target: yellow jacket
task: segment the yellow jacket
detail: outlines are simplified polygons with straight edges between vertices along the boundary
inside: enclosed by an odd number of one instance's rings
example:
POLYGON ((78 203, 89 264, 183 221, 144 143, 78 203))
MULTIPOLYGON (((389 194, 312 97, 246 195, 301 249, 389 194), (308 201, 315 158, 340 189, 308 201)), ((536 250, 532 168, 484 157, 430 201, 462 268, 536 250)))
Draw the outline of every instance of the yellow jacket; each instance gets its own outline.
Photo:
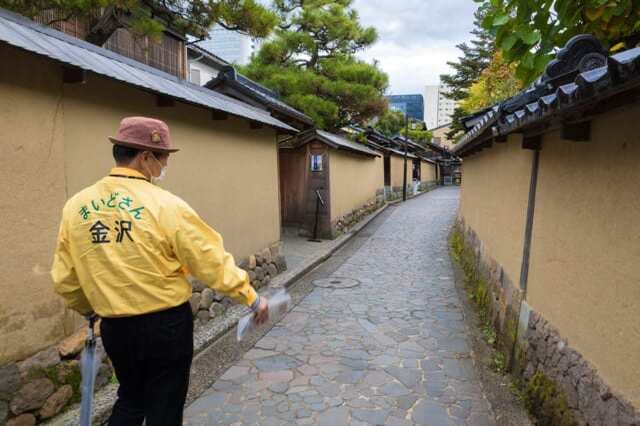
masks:
POLYGON ((55 291, 65 299, 69 307, 83 314, 94 311, 101 317, 132 316, 166 309, 180 305, 190 299, 192 288, 185 275, 184 269, 210 287, 242 304, 251 305, 258 296, 250 284, 247 273, 235 265, 233 257, 224 250, 222 237, 206 224, 188 204, 178 197, 148 182, 143 175, 132 169, 115 167, 110 174, 72 197, 65 205, 51 273, 55 291))

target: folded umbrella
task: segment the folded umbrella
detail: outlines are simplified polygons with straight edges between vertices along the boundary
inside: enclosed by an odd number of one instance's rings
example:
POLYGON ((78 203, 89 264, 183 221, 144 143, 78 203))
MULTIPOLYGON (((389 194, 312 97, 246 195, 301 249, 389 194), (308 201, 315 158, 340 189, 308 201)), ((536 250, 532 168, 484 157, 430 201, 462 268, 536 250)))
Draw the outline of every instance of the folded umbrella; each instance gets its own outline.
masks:
POLYGON ((89 316, 89 324, 84 348, 81 359, 81 372, 82 376, 81 391, 80 426, 90 426, 91 424, 93 396, 96 376, 98 368, 99 360, 96 354, 96 339, 94 333, 94 325, 97 317, 94 315, 89 316))

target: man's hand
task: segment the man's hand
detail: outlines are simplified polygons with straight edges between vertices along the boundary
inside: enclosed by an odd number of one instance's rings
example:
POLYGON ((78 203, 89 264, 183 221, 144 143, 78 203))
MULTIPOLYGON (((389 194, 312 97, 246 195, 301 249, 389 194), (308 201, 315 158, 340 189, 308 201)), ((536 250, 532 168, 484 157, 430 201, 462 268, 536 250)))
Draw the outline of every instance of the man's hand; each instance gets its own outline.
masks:
POLYGON ((254 320, 256 324, 261 325, 265 323, 269 318, 268 301, 266 297, 261 297, 259 305, 255 312, 254 316, 254 320))

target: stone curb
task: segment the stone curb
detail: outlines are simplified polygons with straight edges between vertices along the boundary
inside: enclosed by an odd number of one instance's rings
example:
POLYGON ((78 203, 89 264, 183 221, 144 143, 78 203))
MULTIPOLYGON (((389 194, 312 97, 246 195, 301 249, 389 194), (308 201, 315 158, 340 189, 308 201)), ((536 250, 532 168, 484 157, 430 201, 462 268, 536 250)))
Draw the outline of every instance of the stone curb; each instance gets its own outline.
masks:
POLYGON ((320 264, 325 261, 338 250, 346 244, 349 240, 355 236, 368 224, 386 209, 392 203, 387 203, 380 208, 372 213, 366 218, 352 227, 347 233, 340 236, 334 240, 335 243, 324 252, 313 259, 303 263, 297 270, 293 271, 289 274, 286 272, 278 276, 271 282, 276 282, 275 287, 280 286, 285 288, 289 288, 298 280, 320 264), (284 282, 280 283, 276 280, 282 276, 284 282))
MULTIPOLYGON (((302 277, 325 261, 354 237, 368 224, 384 211, 389 206, 397 203, 402 200, 387 203, 354 226, 346 233, 335 239, 333 244, 321 254, 304 263, 294 270, 285 271, 274 278, 269 285, 258 293, 262 294, 271 293, 280 288, 290 288, 302 277)), ((219 339, 235 327, 240 319, 249 312, 248 308, 234 304, 228 308, 225 314, 218 321, 214 320, 194 332, 194 360, 212 346, 219 339)), ((105 422, 110 413, 113 404, 117 396, 117 384, 109 384, 94 394, 93 424, 101 424, 105 422)), ((62 414, 43 424, 57 426, 78 425, 79 413, 79 404, 62 414)))

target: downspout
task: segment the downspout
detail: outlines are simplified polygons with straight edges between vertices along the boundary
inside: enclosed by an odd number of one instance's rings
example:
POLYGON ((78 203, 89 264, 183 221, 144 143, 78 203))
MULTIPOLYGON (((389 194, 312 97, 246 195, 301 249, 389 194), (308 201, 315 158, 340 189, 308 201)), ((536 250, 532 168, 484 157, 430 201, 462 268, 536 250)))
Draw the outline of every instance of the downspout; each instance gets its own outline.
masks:
POLYGON ((520 319, 522 311, 522 305, 526 300, 530 259, 531 244, 536 198, 538 174, 539 170, 539 162, 541 145, 534 149, 532 163, 527 210, 523 246, 523 253, 521 267, 520 281, 519 283, 522 294, 518 310, 517 325, 515 329, 514 339, 509 362, 509 371, 513 371, 514 363, 520 328, 520 319))

